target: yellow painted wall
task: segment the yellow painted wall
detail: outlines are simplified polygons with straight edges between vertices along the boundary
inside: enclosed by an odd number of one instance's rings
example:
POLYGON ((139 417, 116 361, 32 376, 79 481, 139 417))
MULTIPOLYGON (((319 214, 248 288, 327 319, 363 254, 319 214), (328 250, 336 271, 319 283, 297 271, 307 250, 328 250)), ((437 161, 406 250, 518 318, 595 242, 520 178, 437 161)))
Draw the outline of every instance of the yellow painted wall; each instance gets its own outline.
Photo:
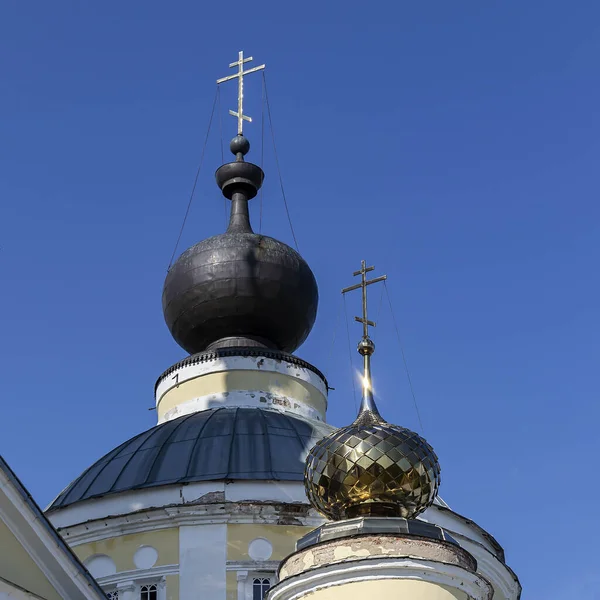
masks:
POLYGON ((226 576, 226 600, 237 600, 237 576, 235 571, 227 571, 226 576))
POLYGON ((179 600, 179 575, 169 575, 165 577, 166 584, 166 588, 167 600, 179 600))
POLYGON ((248 551, 249 542, 257 538, 265 538, 273 545, 273 554, 269 560, 281 561, 295 550, 295 544, 298 539, 313 529, 314 527, 274 525, 250 524, 228 524, 227 529, 227 561, 236 561, 251 560, 248 551))
POLYGON ((455 591, 445 586, 416 580, 400 579, 387 579, 359 582, 330 587, 307 594, 313 600, 362 600, 366 598, 379 599, 392 598, 416 600, 469 600, 464 592, 455 591))
POLYGON ((183 382, 167 391, 158 401, 157 411, 159 420, 163 418, 164 414, 176 406, 189 401, 193 398, 225 392, 231 390, 261 390, 292 399, 297 399, 302 402, 313 407, 324 414, 326 407, 325 397, 312 385, 291 376, 278 373, 244 370, 230 370, 200 376, 183 382))
POLYGON ((63 600, 52 585, 30 556, 3 521, 0 520, 0 577, 28 590, 33 593, 48 600, 63 600))
POLYGON ((73 550, 80 560, 84 561, 91 556, 97 554, 105 554, 114 560, 118 572, 136 569, 132 558, 135 552, 141 545, 151 545, 158 551, 157 565, 179 564, 179 532, 177 528, 144 532, 92 542, 74 547, 73 550))

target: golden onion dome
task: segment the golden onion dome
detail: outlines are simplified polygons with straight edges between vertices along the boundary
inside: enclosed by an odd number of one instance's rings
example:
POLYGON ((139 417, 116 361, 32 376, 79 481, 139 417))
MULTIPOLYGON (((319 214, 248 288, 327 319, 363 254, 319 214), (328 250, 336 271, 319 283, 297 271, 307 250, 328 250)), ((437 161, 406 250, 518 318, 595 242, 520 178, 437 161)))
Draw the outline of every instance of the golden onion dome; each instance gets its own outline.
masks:
POLYGON ((440 482, 440 467, 435 452, 425 439, 409 429, 387 423, 377 412, 363 408, 357 418, 350 426, 342 428, 319 441, 310 451, 305 464, 305 488, 309 501, 320 513, 333 520, 357 517, 362 515, 413 518, 432 504, 437 494, 440 482))
POLYGON ((379 516, 413 518, 432 504, 438 492, 440 481, 440 466, 433 448, 418 434, 408 429, 388 423, 380 415, 374 400, 371 382, 370 358, 376 348, 368 335, 368 326, 375 326, 367 317, 367 285, 384 280, 385 275, 367 282, 365 274, 374 268, 362 261, 362 268, 353 275, 362 275, 362 283, 344 289, 343 293, 362 287, 363 315, 355 319, 363 324, 363 336, 357 351, 363 356, 364 370, 362 404, 357 418, 351 425, 337 430, 317 443, 309 452, 305 465, 304 478, 306 494, 312 506, 332 521, 363 516, 379 516))

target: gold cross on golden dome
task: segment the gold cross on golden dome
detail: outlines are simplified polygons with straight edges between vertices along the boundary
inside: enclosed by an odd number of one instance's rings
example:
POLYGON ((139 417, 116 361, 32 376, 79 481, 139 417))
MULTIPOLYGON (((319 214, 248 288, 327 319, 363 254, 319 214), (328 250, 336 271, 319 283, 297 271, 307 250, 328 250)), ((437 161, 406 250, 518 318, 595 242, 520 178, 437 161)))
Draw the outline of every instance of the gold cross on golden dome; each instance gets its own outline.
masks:
POLYGON ((230 68, 238 67, 238 72, 234 74, 217 80, 217 85, 236 78, 238 79, 238 110, 236 111, 229 110, 230 115, 237 117, 238 121, 238 135, 242 135, 243 131, 243 121, 252 122, 252 118, 243 114, 243 77, 251 73, 265 69, 265 64, 252 68, 246 71, 243 70, 243 65, 248 62, 252 61, 253 57, 244 58, 243 51, 240 51, 238 61, 234 62, 229 65, 230 68))
POLYGON ((363 356, 363 366, 364 370, 362 383, 363 395, 361 406, 360 413, 367 411, 379 417, 379 414, 373 396, 370 358, 375 349, 375 345, 369 337, 369 326, 376 327, 376 322, 368 320, 367 307, 367 286, 387 279, 386 274, 367 281, 366 273, 374 270, 374 266, 366 267, 366 260, 361 260, 361 270, 353 272, 353 276, 361 275, 361 282, 352 286, 343 289, 342 294, 358 289, 362 289, 362 317, 355 317, 355 320, 363 325, 363 337, 357 348, 358 352, 363 356))
POLYGON ((368 326, 376 327, 376 323, 372 321, 368 320, 367 311, 367 286, 387 279, 387 275, 377 277, 371 280, 367 280, 366 275, 369 272, 374 270, 374 266, 366 267, 366 260, 361 260, 361 270, 353 272, 353 276, 361 275, 361 283, 348 287, 342 290, 342 294, 352 291, 356 289, 362 288, 362 318, 358 317, 354 317, 356 321, 363 324, 363 339, 367 339, 369 336, 368 326))

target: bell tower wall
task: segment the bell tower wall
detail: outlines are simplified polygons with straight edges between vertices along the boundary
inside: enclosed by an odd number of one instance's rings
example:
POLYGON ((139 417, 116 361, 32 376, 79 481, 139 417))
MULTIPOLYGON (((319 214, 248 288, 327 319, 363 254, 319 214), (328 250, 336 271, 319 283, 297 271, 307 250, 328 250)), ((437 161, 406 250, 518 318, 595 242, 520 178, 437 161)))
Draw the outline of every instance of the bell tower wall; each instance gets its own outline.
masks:
POLYGON ((159 424, 184 415, 212 408, 239 406, 278 409, 319 421, 325 421, 327 402, 327 383, 322 374, 308 363, 285 353, 252 352, 239 349, 235 355, 231 350, 228 356, 221 352, 193 356, 173 366, 158 379, 155 390, 157 415, 159 424))

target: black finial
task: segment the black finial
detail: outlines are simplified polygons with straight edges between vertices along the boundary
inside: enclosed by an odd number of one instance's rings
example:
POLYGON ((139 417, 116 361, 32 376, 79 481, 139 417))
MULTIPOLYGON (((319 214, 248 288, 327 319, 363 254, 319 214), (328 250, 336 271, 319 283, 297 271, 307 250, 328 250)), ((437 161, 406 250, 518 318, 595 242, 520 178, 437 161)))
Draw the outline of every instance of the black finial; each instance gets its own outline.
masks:
POLYGON ((245 159, 243 157, 249 152, 250 148, 250 141, 244 136, 239 134, 231 140, 230 145, 230 150, 236 157, 236 161, 242 161, 245 159))
POLYGON ((244 161, 244 155, 250 150, 250 143, 247 138, 242 135, 238 135, 230 142, 230 150, 236 157, 235 162, 224 164, 216 171, 216 180, 224 196, 232 201, 232 205, 228 232, 244 232, 251 233, 252 229, 250 224, 248 208, 248 201, 256 196, 262 184, 264 176, 262 169, 254 164, 244 161))

